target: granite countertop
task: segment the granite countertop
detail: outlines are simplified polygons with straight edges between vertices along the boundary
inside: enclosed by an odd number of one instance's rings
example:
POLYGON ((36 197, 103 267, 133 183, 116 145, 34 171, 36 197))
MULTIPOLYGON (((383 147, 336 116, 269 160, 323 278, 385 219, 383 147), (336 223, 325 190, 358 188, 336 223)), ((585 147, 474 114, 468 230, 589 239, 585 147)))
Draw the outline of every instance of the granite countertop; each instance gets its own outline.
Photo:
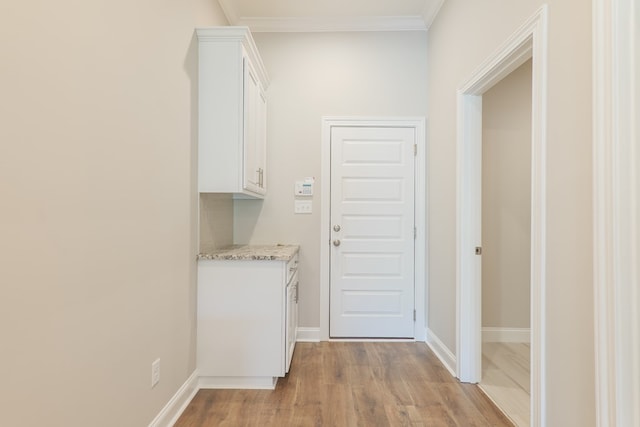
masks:
POLYGON ((198 255, 198 260, 275 260, 288 261, 293 258, 299 249, 299 245, 284 245, 279 244, 275 245, 236 245, 210 252, 202 253, 198 255))

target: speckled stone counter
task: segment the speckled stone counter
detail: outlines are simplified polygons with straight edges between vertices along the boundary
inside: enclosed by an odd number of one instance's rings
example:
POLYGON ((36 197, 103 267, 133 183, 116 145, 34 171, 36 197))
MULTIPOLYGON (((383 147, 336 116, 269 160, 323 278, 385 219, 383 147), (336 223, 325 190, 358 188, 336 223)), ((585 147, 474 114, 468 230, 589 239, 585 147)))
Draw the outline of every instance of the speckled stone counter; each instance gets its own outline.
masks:
POLYGON ((299 245, 237 245, 207 253, 201 253, 197 256, 199 260, 277 260, 288 261, 292 259, 299 250, 299 245))

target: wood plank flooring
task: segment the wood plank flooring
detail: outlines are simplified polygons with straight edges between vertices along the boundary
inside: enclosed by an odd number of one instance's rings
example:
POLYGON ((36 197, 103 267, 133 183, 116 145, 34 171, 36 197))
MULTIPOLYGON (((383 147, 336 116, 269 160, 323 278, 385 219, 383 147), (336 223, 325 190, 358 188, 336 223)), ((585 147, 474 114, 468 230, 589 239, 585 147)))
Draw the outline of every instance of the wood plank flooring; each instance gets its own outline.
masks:
POLYGON ((514 426, 475 385, 461 384, 445 369, 437 358, 424 343, 388 342, 322 342, 297 344, 290 372, 287 377, 279 379, 276 390, 200 390, 174 426, 179 427, 224 426, 367 426, 462 426, 514 426))
POLYGON ((517 427, 528 427, 530 423, 530 345, 525 343, 505 343, 483 342, 482 347, 482 378, 480 387, 513 421, 517 427))

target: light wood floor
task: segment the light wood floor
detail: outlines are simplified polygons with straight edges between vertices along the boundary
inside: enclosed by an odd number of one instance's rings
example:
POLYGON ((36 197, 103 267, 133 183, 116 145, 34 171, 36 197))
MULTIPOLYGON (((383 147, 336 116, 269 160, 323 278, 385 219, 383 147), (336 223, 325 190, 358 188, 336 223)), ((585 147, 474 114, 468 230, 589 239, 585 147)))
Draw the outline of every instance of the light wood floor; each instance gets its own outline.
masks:
POLYGON ((275 390, 200 390, 175 425, 179 427, 220 426, 328 426, 348 427, 355 426, 513 426, 475 385, 458 383, 424 343, 323 342, 297 344, 290 372, 287 377, 280 379, 275 390))
POLYGON ((528 427, 530 423, 530 345, 523 343, 497 343, 483 342, 482 347, 482 380, 479 387, 505 412, 518 427, 528 427))

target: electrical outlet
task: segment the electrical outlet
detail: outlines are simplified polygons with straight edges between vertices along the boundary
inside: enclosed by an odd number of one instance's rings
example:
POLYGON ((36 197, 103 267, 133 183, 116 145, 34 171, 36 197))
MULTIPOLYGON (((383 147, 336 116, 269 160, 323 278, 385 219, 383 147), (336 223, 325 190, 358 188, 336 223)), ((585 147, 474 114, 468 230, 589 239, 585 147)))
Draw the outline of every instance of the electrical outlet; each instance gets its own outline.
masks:
POLYGON ((159 382, 160 378, 160 359, 158 358, 152 363, 151 370, 151 386, 152 388, 159 382))

